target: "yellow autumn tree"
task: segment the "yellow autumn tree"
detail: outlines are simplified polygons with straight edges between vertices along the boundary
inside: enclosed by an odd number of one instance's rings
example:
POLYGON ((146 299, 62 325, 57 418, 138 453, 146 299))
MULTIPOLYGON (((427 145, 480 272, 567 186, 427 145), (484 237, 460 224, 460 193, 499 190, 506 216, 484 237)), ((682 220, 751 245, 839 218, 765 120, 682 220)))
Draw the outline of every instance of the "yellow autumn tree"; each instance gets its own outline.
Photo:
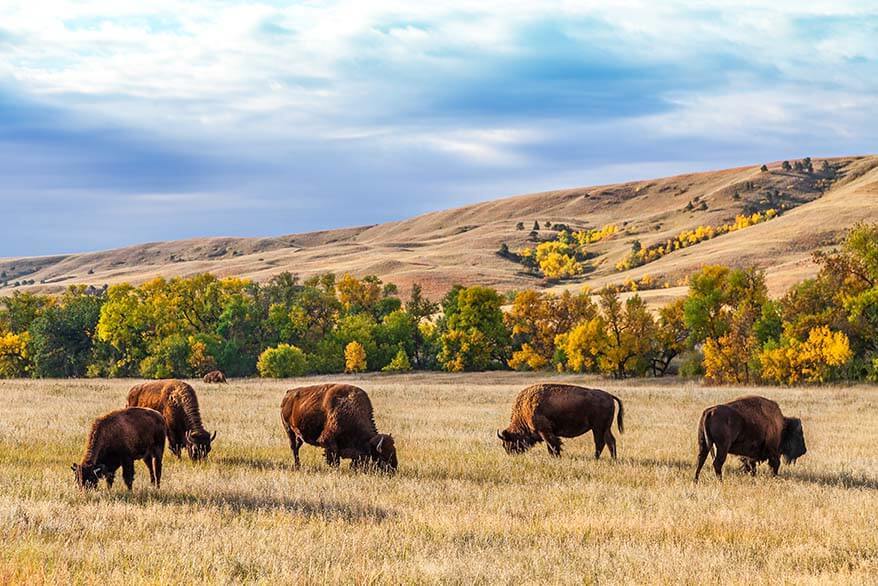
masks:
POLYGON ((28 360, 28 352, 27 348, 28 336, 28 332, 23 332, 19 334, 8 332, 6 334, 0 333, 0 378, 13 378, 25 376, 27 372, 28 360))
POLYGON ((577 324, 593 318, 597 311, 587 288, 576 294, 566 291, 558 295, 530 290, 521 291, 516 295, 511 308, 505 315, 505 321, 512 334, 514 347, 518 347, 508 364, 511 368, 537 370, 546 366, 552 361, 556 351, 555 342, 557 336, 568 331, 577 324))
POLYGON ((558 335, 555 342, 557 348, 564 358, 563 368, 572 372, 592 372, 596 370, 601 353, 607 344, 605 329, 606 324, 602 318, 599 316, 579 324, 568 332, 558 335))
POLYGON ((366 357, 366 353, 363 345, 356 341, 349 342, 344 350, 345 364, 345 372, 352 373, 356 373, 365 371, 367 367, 366 357))
POLYGON ((793 338, 787 338, 781 344, 766 348, 760 353, 761 375, 767 381, 783 384, 814 383, 823 383, 830 379, 833 369, 845 365, 852 357, 849 340, 843 332, 833 331, 826 326, 820 326, 810 330, 807 340, 803 341, 793 338))

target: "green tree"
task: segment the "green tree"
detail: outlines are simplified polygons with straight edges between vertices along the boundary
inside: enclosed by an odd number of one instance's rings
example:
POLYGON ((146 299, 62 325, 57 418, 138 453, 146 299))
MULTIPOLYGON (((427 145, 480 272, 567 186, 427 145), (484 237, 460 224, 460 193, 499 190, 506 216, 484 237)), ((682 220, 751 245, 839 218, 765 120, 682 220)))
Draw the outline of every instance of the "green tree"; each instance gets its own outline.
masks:
POLYGON ((275 347, 265 349, 258 358, 257 367, 260 376, 271 378, 287 378, 301 376, 307 371, 307 360, 305 354, 298 347, 287 344, 280 344, 275 347))
POLYGON ((41 377, 81 377, 86 375, 87 368, 93 356, 93 338, 100 316, 103 297, 85 294, 81 289, 70 289, 59 304, 51 306, 32 322, 28 331, 30 340, 29 347, 33 375, 41 377))

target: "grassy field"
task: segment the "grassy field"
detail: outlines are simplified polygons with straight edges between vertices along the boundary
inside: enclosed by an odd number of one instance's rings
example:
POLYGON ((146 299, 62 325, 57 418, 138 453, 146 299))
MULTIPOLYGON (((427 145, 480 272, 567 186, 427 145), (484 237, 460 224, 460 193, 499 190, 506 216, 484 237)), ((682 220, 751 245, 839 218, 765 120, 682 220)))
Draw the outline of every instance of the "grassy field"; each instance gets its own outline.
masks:
POLYGON ((503 372, 460 376, 433 374, 349 379, 371 393, 380 430, 393 433, 399 450, 400 474, 388 477, 329 470, 316 447, 303 447, 303 468, 296 472, 280 422, 279 404, 285 390, 299 381, 234 381, 226 387, 196 383, 206 427, 219 433, 208 462, 199 465, 167 454, 162 489, 151 489, 144 464, 136 464, 135 490, 128 494, 119 480, 113 490, 82 494, 74 487, 69 465, 81 458, 87 429, 94 416, 123 405, 132 380, 4 381, 0 390, 0 583, 222 583, 262 581, 276 583, 681 583, 868 583, 878 581, 878 389, 867 387, 794 389, 708 388, 689 383, 589 381, 621 396, 626 406, 626 434, 618 436, 620 461, 593 461, 591 435, 567 441, 562 459, 550 459, 542 445, 519 458, 505 455, 493 433, 505 426, 514 393, 540 377, 503 372), (709 467, 699 486, 692 483, 696 423, 704 407, 752 391, 778 399, 786 414, 803 418, 809 453, 773 480, 764 465, 755 479, 744 476, 730 459, 725 482, 717 483, 709 467))

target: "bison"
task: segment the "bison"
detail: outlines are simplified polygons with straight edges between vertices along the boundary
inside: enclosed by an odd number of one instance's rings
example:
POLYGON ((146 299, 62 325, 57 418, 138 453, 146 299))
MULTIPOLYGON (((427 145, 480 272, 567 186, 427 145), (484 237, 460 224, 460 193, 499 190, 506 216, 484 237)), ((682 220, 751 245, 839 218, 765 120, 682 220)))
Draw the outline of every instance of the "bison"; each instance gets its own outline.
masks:
POLYGON ((755 475, 757 464, 767 460, 774 476, 778 474, 781 455, 787 463, 793 463, 807 452, 801 419, 784 417, 777 403, 759 396, 748 396, 706 409, 701 416, 698 429, 698 442, 699 450, 695 478, 697 482, 708 453, 713 452, 713 467, 718 478, 722 479, 722 469, 728 454, 741 456, 745 472, 755 475))
POLYGON ((128 397, 128 405, 151 408, 161 413, 166 423, 169 448, 177 457, 181 458, 181 450, 185 446, 189 455, 192 460, 200 460, 207 457, 217 433, 211 435, 204 429, 201 419, 197 397, 193 388, 188 384, 180 380, 171 379, 142 383, 131 388, 128 397))
POLYGON ((105 479, 108 488, 112 487, 117 469, 121 466, 123 470, 123 478, 128 490, 132 489, 134 477, 134 460, 143 459, 150 473, 151 483, 159 489, 162 475, 162 461, 165 444, 166 426, 162 415, 151 409, 133 407, 112 412, 96 419, 92 426, 81 463, 72 465, 76 483, 81 489, 94 489, 101 478, 105 479))
POLYGON ((539 442, 545 441, 551 456, 560 456, 562 447, 562 437, 573 438, 592 430, 595 444, 595 459, 599 458, 605 446, 609 447, 612 458, 616 458, 616 442, 611 430, 615 407, 614 402, 618 404, 617 424, 620 434, 624 431, 624 411, 622 401, 617 397, 602 390, 563 384, 537 384, 526 388, 520 392, 513 407, 510 425, 505 430, 496 432, 508 454, 523 453, 539 442))
POLYGON ((398 464, 394 441, 391 435, 378 433, 374 422, 372 405, 365 391, 355 386, 344 384, 323 384, 292 389, 287 392, 281 404, 281 414, 283 426, 288 436, 296 468, 300 467, 299 448, 305 443, 323 448, 326 462, 333 467, 338 467, 341 458, 351 459, 353 467, 363 469, 370 465, 391 474, 397 470, 398 464))
POLYGON ((208 384, 217 383, 227 383, 226 377, 222 371, 218 370, 214 370, 207 373, 203 376, 203 382, 208 384))

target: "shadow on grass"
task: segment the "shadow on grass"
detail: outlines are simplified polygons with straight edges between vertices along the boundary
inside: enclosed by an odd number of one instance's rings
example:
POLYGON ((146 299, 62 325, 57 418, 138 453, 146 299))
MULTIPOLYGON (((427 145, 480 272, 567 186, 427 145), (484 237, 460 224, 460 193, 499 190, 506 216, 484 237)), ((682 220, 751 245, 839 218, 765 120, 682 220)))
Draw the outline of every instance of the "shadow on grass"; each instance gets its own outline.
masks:
POLYGON ((644 458, 633 458, 627 461, 638 466, 643 466, 649 468, 672 468, 677 470, 690 471, 694 474, 695 464, 695 460, 691 461, 679 459, 666 459, 644 458))
POLYGON ((268 512, 280 510, 301 517, 326 521, 362 522, 366 521, 381 522, 395 516, 395 512, 378 507, 328 500, 255 495, 235 492, 217 492, 202 496, 176 491, 161 490, 138 491, 133 493, 115 493, 114 497, 142 505, 148 505, 156 503, 171 505, 193 505, 203 508, 222 508, 236 513, 245 512, 268 512))
POLYGON ((294 464, 292 458, 286 459, 236 456, 224 456, 216 459, 216 464, 238 467, 243 467, 258 470, 287 470, 294 471, 294 464))
POLYGON ((828 487, 844 488, 867 489, 873 490, 878 489, 878 479, 861 476, 856 476, 848 472, 843 471, 835 474, 831 474, 812 472, 807 472, 799 473, 792 470, 791 467, 781 467, 780 476, 789 478, 796 481, 807 482, 828 487))

